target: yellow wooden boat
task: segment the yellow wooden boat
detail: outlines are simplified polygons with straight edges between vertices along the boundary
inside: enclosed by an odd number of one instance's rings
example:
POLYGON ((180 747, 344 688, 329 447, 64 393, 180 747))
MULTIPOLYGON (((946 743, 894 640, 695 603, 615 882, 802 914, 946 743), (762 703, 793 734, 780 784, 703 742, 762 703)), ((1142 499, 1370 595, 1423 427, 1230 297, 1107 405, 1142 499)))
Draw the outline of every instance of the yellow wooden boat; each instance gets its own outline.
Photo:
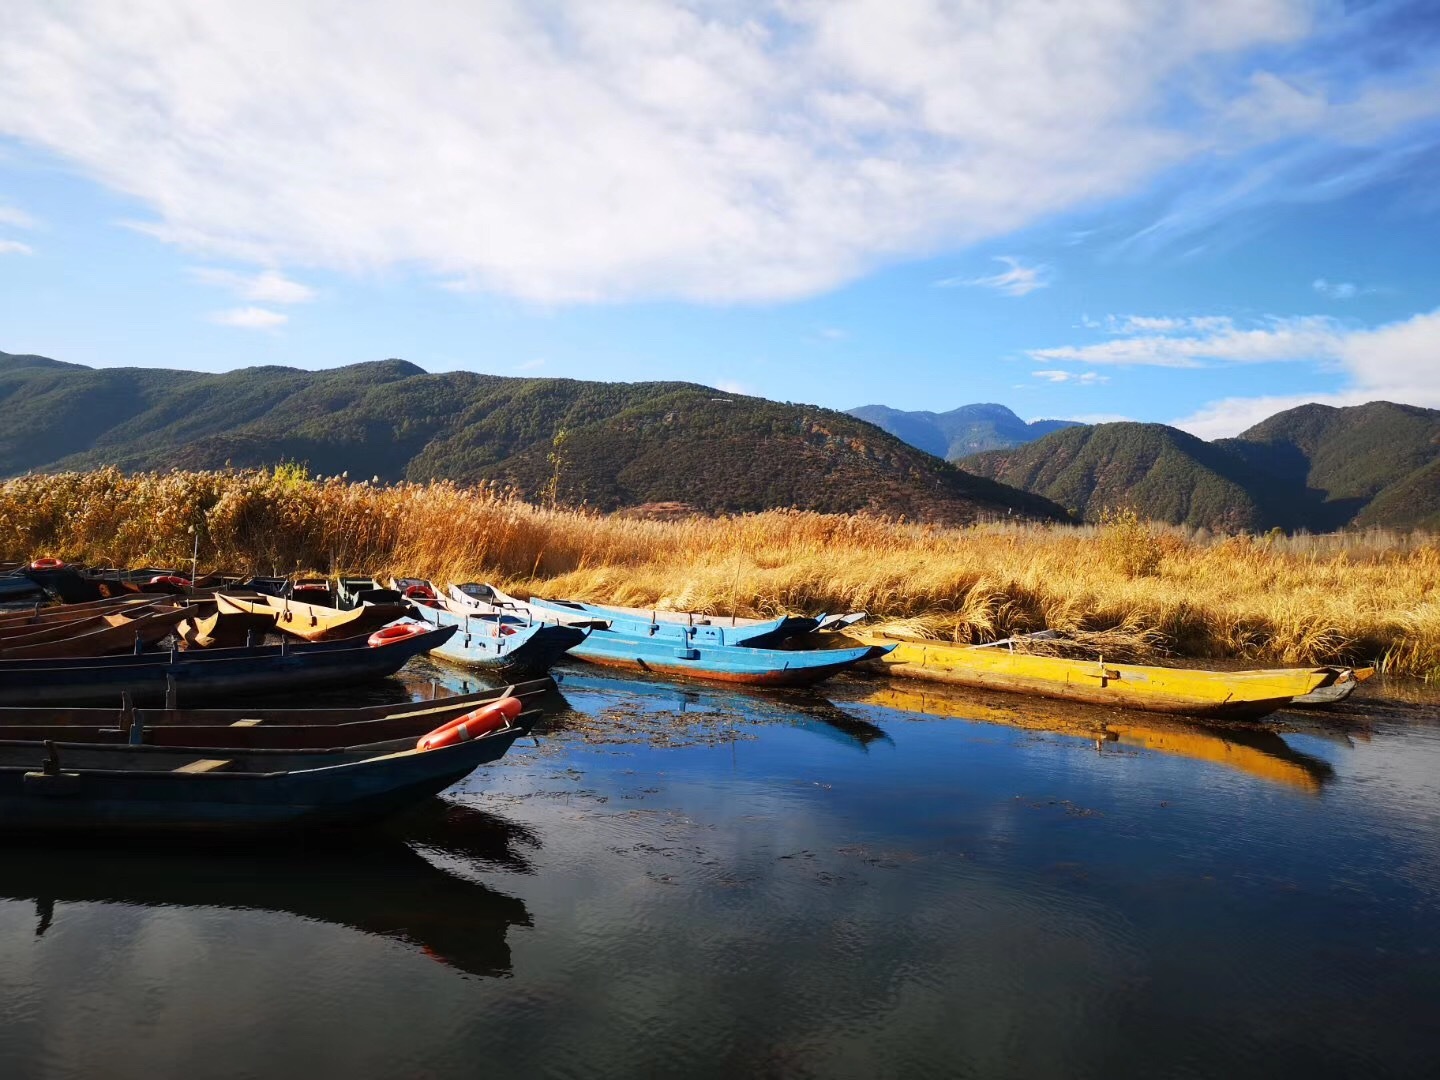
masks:
POLYGON ((1293 749, 1274 731, 1241 726, 1212 726, 1176 717, 1127 716, 1038 702, 1008 707, 967 691, 946 688, 921 690, 903 683, 876 690, 855 702, 924 715, 955 718, 1092 739, 1098 751, 1111 744, 1214 763, 1274 783, 1314 794, 1333 776, 1333 768, 1323 760, 1293 749))
POLYGON ((1174 714, 1244 718, 1263 716, 1336 681, 1344 669, 1328 667, 1225 672, 1069 659, 1018 652, 1006 645, 964 646, 853 631, 837 636, 860 644, 893 646, 893 650, 870 665, 880 664, 889 674, 1103 705, 1174 714))
POLYGON ((219 613, 264 615, 273 618, 275 627, 282 632, 310 641, 331 640, 367 634, 406 616, 409 610, 404 604, 376 604, 341 610, 258 593, 248 594, 219 593, 216 597, 219 613))

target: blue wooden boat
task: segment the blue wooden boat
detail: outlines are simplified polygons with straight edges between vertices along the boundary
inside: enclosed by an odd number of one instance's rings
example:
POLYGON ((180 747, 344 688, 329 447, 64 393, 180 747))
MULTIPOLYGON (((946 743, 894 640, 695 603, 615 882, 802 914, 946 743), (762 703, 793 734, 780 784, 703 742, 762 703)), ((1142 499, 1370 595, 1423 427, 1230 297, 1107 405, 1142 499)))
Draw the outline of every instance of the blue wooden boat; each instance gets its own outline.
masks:
POLYGON ((39 594, 42 590, 35 582, 18 573, 0 575, 0 603, 22 600, 39 594))
POLYGON ((543 674, 566 653, 585 639, 587 631, 574 627, 541 622, 525 623, 518 619, 471 613, 458 614, 448 609, 414 603, 411 617, 433 628, 453 628, 456 632, 452 638, 430 650, 433 656, 455 663, 477 668, 494 677, 510 680, 530 678, 543 674))
POLYGON ((707 680, 761 686, 810 686, 854 665, 887 654, 889 647, 864 647, 837 649, 783 650, 718 644, 696 640, 685 633, 686 627, 678 626, 652 634, 634 634, 602 629, 592 630, 584 640, 570 651, 573 656, 593 663, 707 680))
POLYGON ((171 689, 188 701, 250 693, 297 692, 325 686, 347 685, 393 675, 412 657, 428 652, 457 633, 457 627, 443 627, 382 645, 372 646, 365 637, 310 643, 283 643, 271 646, 148 653, 126 656, 0 661, 0 705, 50 705, 117 704, 125 692, 138 704, 165 702, 171 689))
POLYGON ((688 612, 669 611, 600 605, 568 600, 534 598, 528 603, 534 608, 602 619, 609 622, 611 630, 621 633, 671 637, 680 632, 690 641, 724 646, 775 647, 788 638, 816 630, 821 620, 813 617, 787 615, 769 619, 753 619, 688 612))
POLYGON ((427 750, 416 749, 414 740, 324 751, 304 751, 166 747, 18 741, 0 742, 0 838, 28 833, 77 832, 87 836, 109 833, 253 833, 372 825, 440 793, 479 766, 500 758, 529 727, 518 721, 464 742, 427 750))

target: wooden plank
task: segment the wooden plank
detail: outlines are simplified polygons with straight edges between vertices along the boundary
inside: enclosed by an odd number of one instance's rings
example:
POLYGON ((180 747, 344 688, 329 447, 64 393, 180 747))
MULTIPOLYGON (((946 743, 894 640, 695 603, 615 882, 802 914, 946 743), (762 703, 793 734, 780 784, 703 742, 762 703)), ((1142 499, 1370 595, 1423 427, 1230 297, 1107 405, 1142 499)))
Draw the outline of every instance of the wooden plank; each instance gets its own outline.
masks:
POLYGON ((197 774, 222 769, 232 763, 230 759, 200 759, 178 767, 171 771, 178 773, 197 774))

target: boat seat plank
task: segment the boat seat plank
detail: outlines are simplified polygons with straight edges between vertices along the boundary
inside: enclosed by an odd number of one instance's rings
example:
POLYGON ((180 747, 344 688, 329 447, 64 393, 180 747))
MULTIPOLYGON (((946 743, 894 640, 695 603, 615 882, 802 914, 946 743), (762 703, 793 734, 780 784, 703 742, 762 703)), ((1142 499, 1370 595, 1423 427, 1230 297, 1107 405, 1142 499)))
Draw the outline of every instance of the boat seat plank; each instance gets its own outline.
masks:
POLYGON ((227 767, 232 763, 230 759, 199 759, 173 769, 177 773, 197 774, 213 771, 227 767))
POLYGON ((230 726, 235 727, 254 727, 262 724, 263 720, 259 718, 249 718, 234 721, 230 726))

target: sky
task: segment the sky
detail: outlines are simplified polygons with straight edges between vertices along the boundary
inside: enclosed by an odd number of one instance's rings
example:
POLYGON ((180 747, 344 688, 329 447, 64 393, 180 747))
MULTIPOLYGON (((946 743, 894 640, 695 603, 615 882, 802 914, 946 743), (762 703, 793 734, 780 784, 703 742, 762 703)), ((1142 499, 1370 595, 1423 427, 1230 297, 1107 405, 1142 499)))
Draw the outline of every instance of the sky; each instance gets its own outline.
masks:
POLYGON ((1342 405, 1382 399, 1440 408, 1440 5, 1425 2, 901 0, 582 0, 199 2, 8 0, 0 9, 0 349, 91 365, 225 370, 264 363, 313 369, 398 356, 429 370, 616 380, 680 379, 788 401, 941 410, 983 400, 1004 403, 1026 418, 1157 420, 1218 438, 1305 401, 1342 405))

